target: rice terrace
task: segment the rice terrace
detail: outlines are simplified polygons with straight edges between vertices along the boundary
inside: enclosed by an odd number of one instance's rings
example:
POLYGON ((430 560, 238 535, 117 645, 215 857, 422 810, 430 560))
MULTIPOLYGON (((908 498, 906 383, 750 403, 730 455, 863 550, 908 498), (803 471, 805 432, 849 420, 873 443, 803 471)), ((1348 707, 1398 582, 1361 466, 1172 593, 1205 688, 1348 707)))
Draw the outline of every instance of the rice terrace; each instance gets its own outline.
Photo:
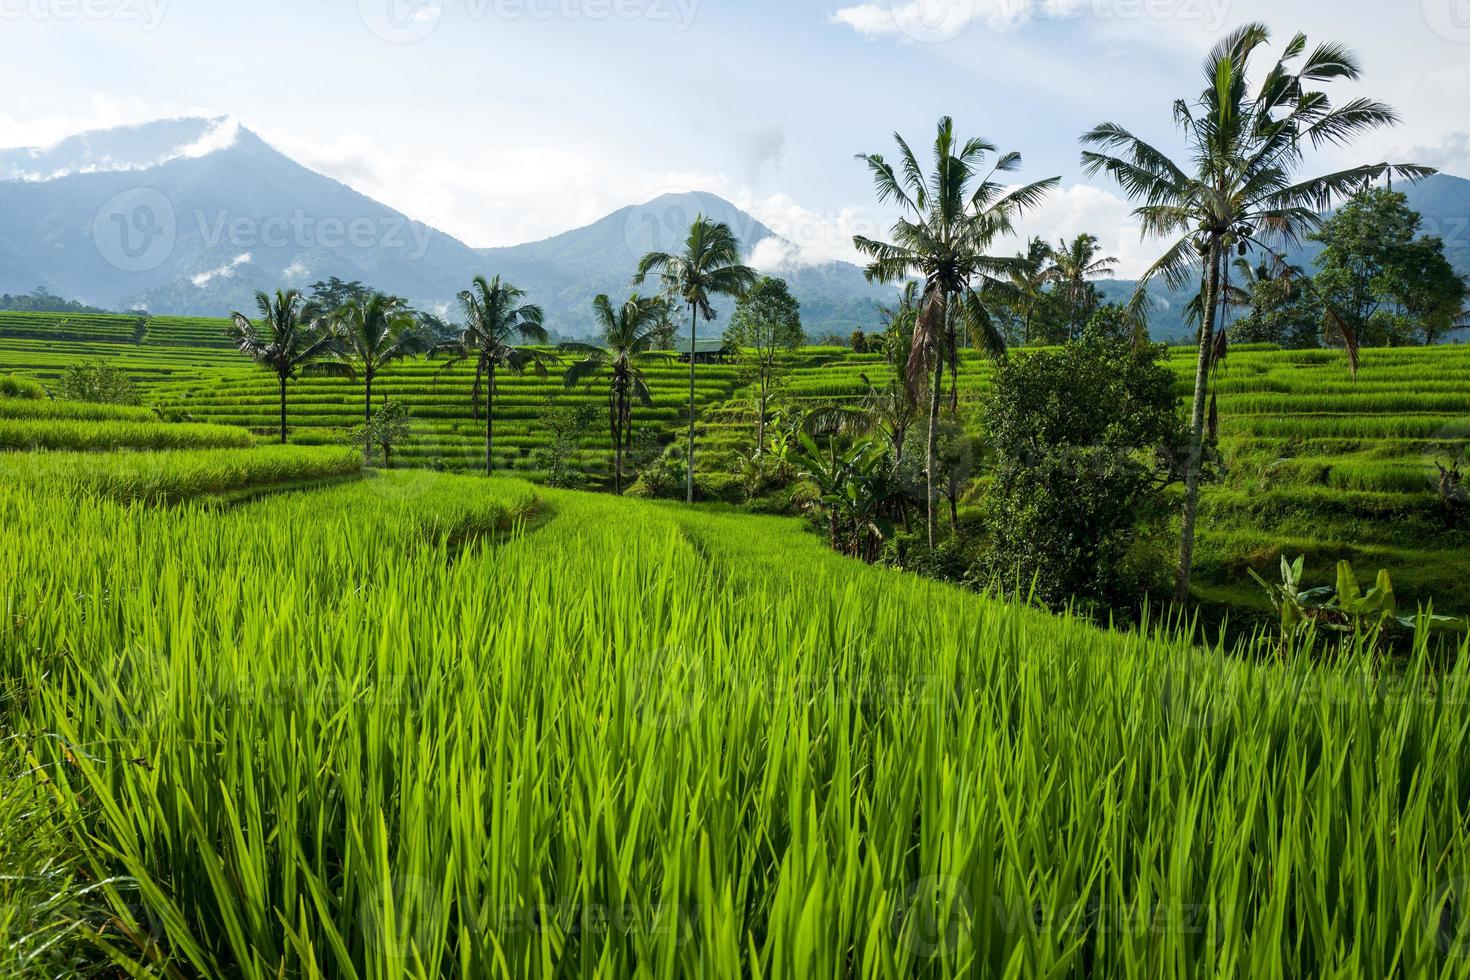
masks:
POLYGON ((1467 38, 1432 0, 1411 21, 1368 5, 1235 2, 1217 26, 1184 14, 919 0, 850 5, 692 3, 674 26, 643 7, 359 3, 332 10, 159 8, 146 29, 100 4, 78 19, 37 3, 7 20, 8 81, 43 55, 68 77, 0 121, 0 977, 209 978, 1470 977, 1470 260, 1462 72, 1467 38), (222 28, 237 34, 250 83, 169 60, 222 28), (596 73, 593 87, 527 73, 534 64, 596 73), (122 97, 87 88, 98 64, 117 70, 122 97), (410 226, 412 256, 372 229, 410 226), (286 38, 264 29, 272 14, 302 18, 286 38), (750 46, 773 64, 751 78, 750 46))

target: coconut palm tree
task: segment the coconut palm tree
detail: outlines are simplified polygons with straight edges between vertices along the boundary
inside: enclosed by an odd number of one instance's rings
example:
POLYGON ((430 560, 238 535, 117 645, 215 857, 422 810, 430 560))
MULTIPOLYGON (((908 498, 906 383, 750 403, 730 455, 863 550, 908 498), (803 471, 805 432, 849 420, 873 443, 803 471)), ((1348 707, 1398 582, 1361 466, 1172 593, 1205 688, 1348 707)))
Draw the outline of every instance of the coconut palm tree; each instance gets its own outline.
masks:
POLYGON ((1058 247, 1052 251, 1051 280, 1055 283, 1071 314, 1070 336, 1074 339, 1080 336, 1088 318, 1097 306, 1097 293, 1090 280, 1114 275, 1117 261, 1115 257, 1100 257, 1100 241, 1091 234, 1081 233, 1070 242, 1063 239, 1058 247))
POLYGON ((547 341, 543 312, 539 306, 524 302, 527 293, 496 277, 488 281, 482 276, 476 276, 471 287, 459 296, 466 324, 457 338, 434 348, 429 356, 449 358, 441 371, 448 371, 465 361, 475 362, 477 390, 483 379, 485 395, 485 474, 493 474, 494 408, 498 372, 525 373, 528 369, 543 377, 547 375, 547 365, 557 360, 554 355, 529 347, 516 346, 516 340, 544 345, 547 341))
POLYGON ((691 319, 689 358, 689 416, 687 478, 687 501, 692 504, 694 497, 696 407, 695 403, 697 327, 700 318, 712 322, 716 314, 712 304, 713 296, 741 296, 754 285, 758 277, 753 269, 741 263, 740 244, 727 224, 710 221, 701 214, 696 217, 681 253, 650 252, 641 259, 633 280, 633 285, 641 285, 651 274, 657 274, 665 296, 689 306, 691 319))
MULTIPOLYGON (((1222 282, 1232 253, 1243 254, 1254 248, 1275 256, 1321 224, 1320 212, 1385 174, 1415 180, 1434 172, 1411 164, 1372 163, 1305 179, 1298 174, 1310 149, 1346 145, 1363 133, 1398 122, 1398 115, 1386 104, 1360 96, 1337 106, 1318 86, 1360 79, 1359 63, 1349 50, 1329 42, 1309 50, 1306 35, 1296 34, 1254 89, 1250 82, 1252 57, 1270 40, 1266 26, 1249 23, 1222 39, 1205 60, 1206 88, 1194 101, 1180 100, 1174 104, 1174 118, 1185 138, 1186 163, 1180 163, 1118 124, 1104 123, 1083 135, 1082 167, 1089 176, 1106 171, 1139 206, 1135 210, 1144 236, 1158 236, 1168 241, 1162 256, 1142 275, 1132 306, 1141 306, 1151 283, 1160 278, 1175 290, 1198 283, 1204 296, 1188 455, 1184 465, 1186 490, 1182 519, 1178 598, 1185 602, 1189 593, 1208 389, 1219 313, 1223 305, 1222 282)), ((1354 374, 1357 366, 1357 341, 1341 318, 1329 309, 1326 326, 1343 340, 1354 374)))
POLYGON ((601 332, 601 346, 575 343, 561 344, 562 351, 584 354, 583 359, 569 366, 564 376, 564 386, 571 388, 606 371, 610 371, 609 406, 610 432, 614 450, 614 492, 622 495, 624 454, 631 434, 631 408, 634 399, 646 407, 652 404, 650 388, 638 366, 639 362, 654 356, 650 353, 660 339, 661 321, 666 305, 658 298, 647 298, 634 294, 619 308, 615 309, 606 294, 595 297, 593 304, 601 332))
POLYGON ((364 419, 371 422, 373 385, 377 374, 389 364, 422 351, 424 346, 418 322, 403 299, 376 292, 351 299, 332 315, 332 324, 347 356, 359 365, 365 384, 364 419))
POLYGON ((1047 242, 1037 236, 1029 241, 1026 251, 1017 254, 1008 275, 1012 306, 1020 314, 1022 345, 1029 345, 1032 341, 1032 328, 1037 311, 1046 301, 1045 286, 1053 280, 1054 250, 1047 242))
POLYGON ((287 383, 301 374, 321 374, 353 378, 354 372, 351 365, 342 360, 338 338, 322 324, 319 310, 308 303, 298 290, 276 291, 274 297, 262 291, 256 292, 256 302, 261 318, 258 325, 239 312, 232 312, 228 336, 236 348, 255 362, 275 373, 279 383, 279 431, 281 444, 287 443, 287 383))
POLYGON ((950 117, 940 119, 933 150, 933 173, 926 175, 908 144, 895 133, 899 151, 897 168, 878 154, 859 155, 873 176, 880 204, 898 206, 902 215, 891 229, 891 243, 855 236, 854 247, 871 261, 864 271, 869 281, 890 282, 917 277, 923 284, 906 374, 911 390, 918 392, 930 378, 927 462, 929 546, 936 543, 936 501, 935 464, 944 368, 957 372, 958 358, 957 331, 962 325, 978 347, 994 356, 1003 356, 1006 342, 986 306, 985 293, 1002 285, 1016 262, 987 254, 995 239, 1012 231, 1014 219, 1038 203, 1060 180, 1055 177, 1011 189, 996 177, 1015 170, 1022 161, 1018 153, 997 154, 995 146, 978 138, 959 144, 950 117), (982 169, 993 154, 994 160, 982 175, 982 169))

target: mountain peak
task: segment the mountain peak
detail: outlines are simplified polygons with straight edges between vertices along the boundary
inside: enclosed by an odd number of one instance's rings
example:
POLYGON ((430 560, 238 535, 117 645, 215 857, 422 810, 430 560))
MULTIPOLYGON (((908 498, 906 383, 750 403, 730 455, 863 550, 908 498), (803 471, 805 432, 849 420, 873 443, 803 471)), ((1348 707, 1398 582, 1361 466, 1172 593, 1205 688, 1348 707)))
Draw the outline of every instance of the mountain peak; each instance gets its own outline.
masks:
POLYGON ((48 181, 78 174, 141 171, 180 159, 196 159, 235 146, 243 138, 258 139, 230 116, 212 117, 187 117, 91 131, 70 136, 50 146, 0 149, 0 179, 34 182, 48 181))

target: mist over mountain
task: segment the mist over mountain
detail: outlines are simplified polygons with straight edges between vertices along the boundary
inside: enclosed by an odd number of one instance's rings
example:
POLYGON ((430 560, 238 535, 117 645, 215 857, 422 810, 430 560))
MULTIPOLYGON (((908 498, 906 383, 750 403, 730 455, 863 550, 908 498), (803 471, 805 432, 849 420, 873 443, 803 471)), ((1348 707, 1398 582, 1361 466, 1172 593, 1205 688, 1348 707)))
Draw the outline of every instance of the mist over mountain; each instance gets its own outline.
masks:
MULTIPOLYGON (((812 335, 873 326, 877 303, 890 301, 893 289, 869 284, 856 266, 846 263, 801 264, 796 248, 728 201, 709 194, 670 195, 620 210, 593 224, 536 243, 478 250, 289 159, 251 132, 227 119, 184 119, 78 135, 46 149, 0 150, 0 291, 23 292, 41 286, 55 294, 113 309, 144 308, 156 314, 221 316, 250 308, 255 290, 306 285, 333 275, 404 296, 425 309, 454 313, 456 296, 476 274, 501 275, 524 290, 546 310, 548 325, 568 336, 592 333, 591 300, 599 293, 626 295, 638 259, 650 249, 676 251, 697 214, 731 224, 747 253, 794 257, 771 272, 785 276, 803 305, 804 322, 812 335)), ((730 303, 720 303, 722 324, 730 303)))
MULTIPOLYGON (((528 292, 546 311, 548 325, 567 337, 592 334, 591 300, 599 293, 626 296, 638 259, 649 250, 677 251, 697 214, 730 224, 752 264, 787 279, 801 304, 808 336, 876 328, 878 305, 893 302, 894 288, 868 283, 856 264, 805 261, 802 251, 743 210, 714 194, 675 194, 620 209, 592 224, 541 241, 479 250, 295 162, 231 119, 194 117, 80 134, 45 148, 0 150, 0 292, 24 293, 40 285, 54 294, 109 309, 144 308, 155 314, 222 316, 251 308, 255 290, 304 286, 333 275, 404 296, 422 308, 454 316, 457 296, 475 274, 500 275, 528 292)), ((1470 181, 1444 174, 1402 189, 1423 216, 1425 233, 1441 235, 1455 268, 1470 274, 1470 181)), ((1154 290, 1153 334, 1163 340, 1189 337, 1181 312, 1189 296, 1154 290)), ((1131 280, 1099 282, 1105 298, 1124 301, 1135 289, 1131 280)), ((1317 249, 1309 244, 1291 257, 1309 270, 1317 249)), ((718 322, 700 329, 712 333, 724 327, 731 303, 723 301, 718 322)))

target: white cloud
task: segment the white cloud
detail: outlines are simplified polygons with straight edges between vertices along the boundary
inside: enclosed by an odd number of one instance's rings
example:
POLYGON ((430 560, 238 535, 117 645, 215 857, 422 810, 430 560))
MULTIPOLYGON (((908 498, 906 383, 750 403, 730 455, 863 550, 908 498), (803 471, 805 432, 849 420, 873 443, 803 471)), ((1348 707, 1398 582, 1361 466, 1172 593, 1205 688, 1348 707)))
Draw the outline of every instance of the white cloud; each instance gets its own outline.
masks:
POLYGON ((88 103, 72 112, 38 116, 23 119, 0 113, 0 147, 49 147, 72 135, 85 131, 137 125, 162 119, 189 116, 215 117, 217 113, 196 106, 154 102, 139 98, 116 98, 104 95, 94 95, 88 103))
POLYGON ((1416 163, 1434 167, 1457 176, 1470 176, 1470 133, 1464 130, 1449 133, 1436 143, 1417 146, 1395 154, 1395 159, 1403 159, 1416 163))
POLYGON ((240 128, 239 122, 233 118, 226 117, 214 120, 209 129, 197 140, 193 143, 178 149, 176 158, 196 159, 232 147, 238 139, 240 128))
POLYGON ((1035 19, 1051 19, 1075 16, 1096 0, 885 0, 841 8, 830 19, 868 37, 901 35, 917 41, 944 41, 956 37, 978 21, 995 30, 1011 30, 1035 19))
POLYGON ((1137 221, 1132 215, 1133 205, 1109 190, 1086 184, 1062 186, 1049 194, 1044 204, 1017 223, 1016 251, 1020 251, 1028 239, 1037 235, 1054 245, 1064 238, 1070 239, 1081 233, 1091 233, 1098 238, 1104 255, 1116 257, 1118 278, 1137 278, 1159 255, 1161 250, 1159 242, 1141 240, 1137 221))
POLYGON ((731 201, 786 241, 779 249, 773 244, 757 250, 751 262, 759 268, 757 258, 770 262, 769 269, 815 265, 835 261, 860 262, 861 258, 852 246, 854 235, 870 237, 880 236, 892 222, 885 222, 864 209, 848 207, 822 212, 805 207, 784 193, 758 198, 746 190, 740 190, 731 201))
POLYGON ((237 256, 229 262, 215 269, 192 276, 191 281, 194 286, 201 288, 217 278, 231 278, 239 267, 252 261, 252 254, 247 252, 237 256))
POLYGON ((303 259, 297 258, 292 264, 285 268, 282 273, 283 278, 292 284, 302 282, 311 275, 309 268, 303 259))

